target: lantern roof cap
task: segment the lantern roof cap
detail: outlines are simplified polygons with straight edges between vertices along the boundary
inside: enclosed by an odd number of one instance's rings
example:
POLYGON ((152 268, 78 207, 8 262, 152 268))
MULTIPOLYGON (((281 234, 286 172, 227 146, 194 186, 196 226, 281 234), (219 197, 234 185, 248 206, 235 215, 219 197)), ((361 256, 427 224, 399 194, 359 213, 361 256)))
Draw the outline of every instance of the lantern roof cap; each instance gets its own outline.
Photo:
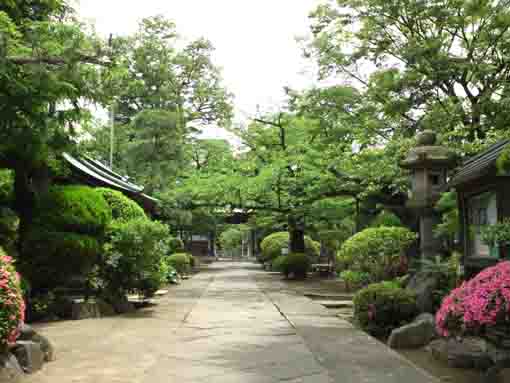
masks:
POLYGON ((426 130, 418 134, 417 139, 417 146, 410 150, 406 159, 401 162, 400 167, 407 169, 412 169, 429 167, 430 168, 450 168, 454 166, 456 161, 456 156, 454 152, 448 148, 436 144, 437 140, 436 133, 430 130, 426 130))

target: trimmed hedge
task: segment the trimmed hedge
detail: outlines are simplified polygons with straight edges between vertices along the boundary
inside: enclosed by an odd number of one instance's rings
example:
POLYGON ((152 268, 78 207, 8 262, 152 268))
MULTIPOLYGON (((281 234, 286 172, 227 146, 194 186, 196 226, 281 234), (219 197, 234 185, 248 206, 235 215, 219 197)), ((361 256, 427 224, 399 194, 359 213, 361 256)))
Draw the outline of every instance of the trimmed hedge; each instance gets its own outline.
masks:
POLYGON ((39 201, 34 216, 34 224, 39 227, 61 232, 71 232, 90 235, 102 235, 106 227, 112 219, 111 209, 103 196, 94 189, 86 186, 74 186, 54 186, 50 188, 49 192, 42 196, 39 201))
POLYGON ((311 264, 310 258, 306 254, 300 253, 292 253, 287 256, 287 258, 283 268, 283 272, 288 278, 291 274, 295 279, 305 279, 310 268, 311 264))
POLYGON ((416 234, 403 227, 379 227, 377 228, 368 228, 356 234, 347 240, 343 245, 338 255, 339 261, 350 263, 350 269, 370 274, 372 282, 378 282, 384 280, 389 280, 407 271, 401 269, 402 263, 402 257, 405 251, 416 239, 416 234))
MULTIPOLYGON (((263 261, 270 261, 276 258, 281 255, 281 249, 288 246, 289 242, 289 232, 277 232, 265 237, 261 244, 262 257, 263 261)), ((306 254, 310 257, 318 257, 320 253, 320 244, 309 237, 305 235, 305 246, 306 254)))
POLYGON ((24 251, 24 255, 19 261, 20 269, 28 278, 32 286, 37 289, 49 289, 60 285, 64 285, 74 277, 87 275, 91 271, 92 267, 100 261, 102 246, 99 240, 92 236, 69 232, 48 231, 40 228, 33 228, 27 236, 24 246, 30 252, 24 251))
POLYGON ((127 221, 132 219, 147 218, 146 214, 142 207, 135 201, 129 198, 122 193, 118 191, 106 188, 97 188, 96 191, 101 194, 109 206, 111 210, 112 217, 114 220, 127 221))
POLYGON ((390 334, 392 330, 412 321, 418 312, 415 293, 399 286, 398 282, 381 282, 372 284, 361 290, 354 296, 354 315, 356 320, 362 329, 375 336, 386 336, 390 334))

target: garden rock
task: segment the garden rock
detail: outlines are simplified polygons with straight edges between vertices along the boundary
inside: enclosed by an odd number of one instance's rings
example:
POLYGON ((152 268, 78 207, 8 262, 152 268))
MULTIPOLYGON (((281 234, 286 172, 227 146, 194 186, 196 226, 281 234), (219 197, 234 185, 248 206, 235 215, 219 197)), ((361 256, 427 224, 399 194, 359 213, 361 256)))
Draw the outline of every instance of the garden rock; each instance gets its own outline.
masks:
POLYGON ((41 344, 31 341, 18 341, 11 351, 18 361, 24 372, 29 374, 33 373, 42 369, 44 362, 45 357, 40 345, 41 344))
POLYGON ((417 273, 410 281, 406 288, 411 290, 416 293, 416 302, 419 312, 426 312, 431 313, 434 311, 433 302, 433 292, 437 287, 438 283, 438 279, 433 276, 417 273))
POLYGON ((490 354, 490 346, 488 342, 480 338, 470 337, 459 340, 455 339, 439 339, 430 343, 429 348, 434 358, 447 363, 451 367, 483 370, 487 370, 494 364, 490 354))
POLYGON ((72 320, 80 320, 93 318, 97 318, 101 317, 100 309, 98 304, 94 302, 74 302, 72 306, 72 320))
POLYGON ((20 334, 17 341, 31 341, 39 344, 42 351, 44 355, 44 362, 51 362, 56 360, 56 356, 55 351, 53 346, 48 339, 44 336, 38 333, 30 326, 26 324, 23 324, 20 330, 20 334))
POLYGON ((113 306, 105 301, 100 299, 99 298, 96 302, 98 306, 99 310, 100 316, 104 317, 115 316, 116 312, 113 306))
POLYGON ((15 356, 11 354, 7 354, 3 355, 0 355, 0 382, 11 383, 21 383, 23 376, 23 371, 20 366, 15 356))
POLYGON ((434 338, 435 332, 435 325, 432 314, 432 322, 428 316, 422 315, 416 318, 412 323, 393 330, 388 341, 388 346, 395 349, 405 349, 422 347, 428 344, 434 338))

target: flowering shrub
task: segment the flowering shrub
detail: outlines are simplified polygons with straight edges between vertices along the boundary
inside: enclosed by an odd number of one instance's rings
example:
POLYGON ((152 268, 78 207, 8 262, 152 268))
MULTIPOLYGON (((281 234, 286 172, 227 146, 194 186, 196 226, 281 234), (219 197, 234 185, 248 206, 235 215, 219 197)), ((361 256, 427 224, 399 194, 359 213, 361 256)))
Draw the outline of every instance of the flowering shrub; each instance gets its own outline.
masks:
POLYGON ((11 257, 3 254, 3 251, 0 251, 0 349, 4 348, 9 344, 14 343, 19 333, 20 327, 24 320, 25 307, 20 282, 20 277, 14 268, 11 257))
POLYGON ((458 288, 453 290, 443 301, 441 307, 436 316, 436 322, 439 333, 443 336, 483 334, 491 326, 510 326, 510 261, 505 261, 484 270, 472 279, 464 283, 458 288))

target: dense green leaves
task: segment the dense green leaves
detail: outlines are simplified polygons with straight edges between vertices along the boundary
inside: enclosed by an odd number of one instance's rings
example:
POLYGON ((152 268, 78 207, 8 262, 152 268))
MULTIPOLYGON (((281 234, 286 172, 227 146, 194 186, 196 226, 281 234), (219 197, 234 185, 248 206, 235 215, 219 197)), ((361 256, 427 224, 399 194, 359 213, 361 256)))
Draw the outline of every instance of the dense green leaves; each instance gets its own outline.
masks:
POLYGON ((143 209, 133 200, 127 197, 123 194, 121 192, 106 188, 97 188, 93 190, 101 195, 107 203, 111 211, 112 219, 124 222, 132 219, 147 218, 147 217, 143 209))

